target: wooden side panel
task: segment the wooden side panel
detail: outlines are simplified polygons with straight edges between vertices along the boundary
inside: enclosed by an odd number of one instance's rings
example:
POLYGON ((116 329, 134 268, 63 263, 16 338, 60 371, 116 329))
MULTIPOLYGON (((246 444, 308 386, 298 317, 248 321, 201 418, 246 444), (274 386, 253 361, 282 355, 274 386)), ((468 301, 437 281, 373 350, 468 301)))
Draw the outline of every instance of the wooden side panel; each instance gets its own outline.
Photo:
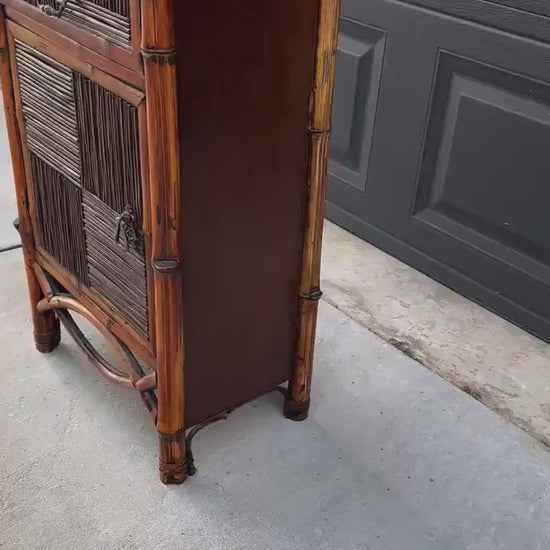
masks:
POLYGON ((186 357, 186 420, 189 425, 262 394, 290 377, 293 364, 306 189, 309 98, 313 78, 318 0, 212 1, 175 2, 176 38, 178 54, 178 82, 183 194, 184 267, 183 274, 186 357))

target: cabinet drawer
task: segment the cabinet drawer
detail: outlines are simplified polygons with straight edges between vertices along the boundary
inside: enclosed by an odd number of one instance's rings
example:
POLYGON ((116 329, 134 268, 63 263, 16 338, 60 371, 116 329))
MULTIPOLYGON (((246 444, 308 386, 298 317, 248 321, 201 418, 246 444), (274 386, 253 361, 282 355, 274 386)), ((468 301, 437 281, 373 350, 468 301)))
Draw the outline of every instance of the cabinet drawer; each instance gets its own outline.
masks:
POLYGON ((50 40, 56 31, 62 36, 97 52, 115 62, 133 69, 140 69, 139 57, 140 25, 139 0, 3 0, 9 11, 9 17, 36 32, 46 31, 50 40))
POLYGON ((145 142, 145 101, 142 93, 111 77, 74 59, 10 21, 8 25, 18 116, 22 132, 31 210, 39 252, 51 259, 62 273, 52 274, 70 277, 80 291, 118 322, 132 337, 151 348, 152 303, 146 258, 148 251, 148 192, 146 181, 147 160, 140 144, 145 142))

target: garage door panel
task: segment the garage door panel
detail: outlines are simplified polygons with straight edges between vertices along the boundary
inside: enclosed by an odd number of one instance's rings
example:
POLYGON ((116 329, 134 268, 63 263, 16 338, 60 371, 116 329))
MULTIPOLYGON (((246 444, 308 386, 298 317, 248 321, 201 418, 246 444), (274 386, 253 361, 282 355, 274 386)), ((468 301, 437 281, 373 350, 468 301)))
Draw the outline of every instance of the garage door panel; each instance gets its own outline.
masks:
POLYGON ((485 26, 544 41, 550 42, 549 12, 550 8, 546 0, 343 0, 342 11, 344 16, 379 26, 379 18, 388 10, 405 8, 411 6, 429 12, 448 15, 458 20, 475 22, 485 26))
POLYGON ((350 185, 348 180, 341 179, 331 174, 329 185, 327 191, 327 202, 337 204, 338 206, 354 216, 363 219, 367 210, 367 197, 364 191, 358 189, 352 185, 350 185))
POLYGON ((441 52, 438 64, 436 82, 431 101, 432 106, 422 164, 414 201, 415 217, 420 218, 429 210, 434 210, 496 241, 502 246, 514 248, 550 266, 550 216, 546 215, 550 194, 547 182, 550 171, 550 85, 446 52, 441 52))
POLYGON ((347 19, 341 20, 337 57, 336 81, 333 112, 333 125, 332 129, 330 171, 333 176, 353 187, 364 191, 365 187, 373 137, 385 44, 385 33, 378 29, 347 19))
MULTIPOLYGON (((344 0, 344 13, 347 18, 381 33, 382 53, 377 93, 365 171, 358 170, 342 152, 349 150, 352 117, 342 106, 335 113, 334 127, 341 130, 332 153, 328 211, 336 213, 339 222, 390 251, 415 266, 545 338, 550 339, 550 258, 550 217, 544 214, 550 199, 550 186, 545 182, 550 171, 550 44, 523 36, 523 18, 509 18, 521 1, 461 0, 463 10, 468 8, 468 18, 449 17, 443 13, 456 8, 455 0, 437 0, 438 10, 428 9, 431 0, 404 2, 376 0, 344 0), (500 23, 505 15, 515 32, 502 32, 500 23), (487 24, 493 10, 500 10, 500 17, 493 17, 494 28, 487 24), (335 169, 346 167, 357 177, 335 169)), ((358 94, 347 87, 340 71, 337 84, 342 104, 358 94)), ((347 79, 355 83, 371 81, 372 62, 363 77, 359 74, 347 79)), ((521 5, 534 11, 537 6, 536 0, 526 0, 521 5)), ((529 17, 544 20, 550 32, 549 18, 524 12, 529 17)), ((354 63, 356 74, 362 71, 360 62, 354 63)))
POLYGON ((545 16, 550 17, 550 6, 547 0, 481 0, 487 2, 510 7, 522 11, 545 16))

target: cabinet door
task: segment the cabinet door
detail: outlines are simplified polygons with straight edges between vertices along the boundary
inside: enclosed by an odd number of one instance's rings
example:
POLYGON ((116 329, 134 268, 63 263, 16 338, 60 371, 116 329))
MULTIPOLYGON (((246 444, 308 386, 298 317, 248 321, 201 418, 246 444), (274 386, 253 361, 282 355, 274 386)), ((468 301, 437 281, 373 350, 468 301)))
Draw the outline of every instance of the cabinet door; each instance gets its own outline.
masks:
POLYGON ((144 230, 146 187, 143 183, 142 169, 146 164, 140 154, 140 120, 143 116, 143 94, 85 64, 68 57, 49 43, 10 22, 10 43, 22 136, 26 146, 27 173, 38 251, 62 278, 68 275, 80 292, 115 319, 134 337, 148 343, 151 331, 147 268, 145 259, 148 239, 144 230))

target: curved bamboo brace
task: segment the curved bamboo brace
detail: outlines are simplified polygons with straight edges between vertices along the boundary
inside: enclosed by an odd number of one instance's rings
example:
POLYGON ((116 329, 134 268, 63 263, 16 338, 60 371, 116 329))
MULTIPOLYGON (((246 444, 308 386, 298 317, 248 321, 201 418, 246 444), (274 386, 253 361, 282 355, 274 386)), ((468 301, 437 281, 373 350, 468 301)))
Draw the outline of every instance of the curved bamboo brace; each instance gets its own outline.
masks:
POLYGON ((149 413, 156 422, 158 412, 156 395, 153 390, 156 389, 156 374, 146 375, 132 353, 126 345, 104 327, 85 307, 69 295, 53 295, 51 288, 43 272, 38 277, 39 281, 45 285, 44 290, 47 297, 41 300, 37 306, 39 312, 56 310, 57 316, 71 336, 95 368, 109 381, 119 386, 129 389, 137 389, 149 413), (129 377, 122 376, 115 372, 111 365, 93 346, 80 329, 70 314, 69 310, 76 312, 89 321, 107 340, 113 347, 122 360, 129 377))
POLYGON ((33 268, 36 279, 45 298, 40 301, 37 306, 37 311, 55 311, 59 319, 80 348, 99 372, 108 380, 122 387, 138 390, 147 409, 156 424, 158 412, 157 399, 154 391, 157 387, 156 373, 146 375, 141 366, 128 347, 95 318, 93 314, 78 301, 71 296, 60 291, 54 279, 45 272, 39 264, 34 263, 33 268), (76 312, 89 321, 111 344, 122 359, 128 378, 117 374, 110 363, 101 356, 82 332, 70 314, 69 310, 76 312))
POLYGON ((109 342, 116 351, 118 355, 126 365, 126 370, 130 376, 131 368, 126 354, 121 345, 120 341, 116 338, 104 327, 95 318, 85 307, 73 298, 68 296, 63 296, 55 295, 50 298, 44 298, 38 303, 37 307, 40 312, 52 310, 56 310, 59 318, 67 330, 97 370, 109 381, 123 387, 130 389, 135 388, 135 375, 131 378, 124 377, 116 373, 112 368, 110 364, 92 345, 88 339, 82 332, 74 320, 66 310, 74 311, 83 317, 99 331, 109 342))

